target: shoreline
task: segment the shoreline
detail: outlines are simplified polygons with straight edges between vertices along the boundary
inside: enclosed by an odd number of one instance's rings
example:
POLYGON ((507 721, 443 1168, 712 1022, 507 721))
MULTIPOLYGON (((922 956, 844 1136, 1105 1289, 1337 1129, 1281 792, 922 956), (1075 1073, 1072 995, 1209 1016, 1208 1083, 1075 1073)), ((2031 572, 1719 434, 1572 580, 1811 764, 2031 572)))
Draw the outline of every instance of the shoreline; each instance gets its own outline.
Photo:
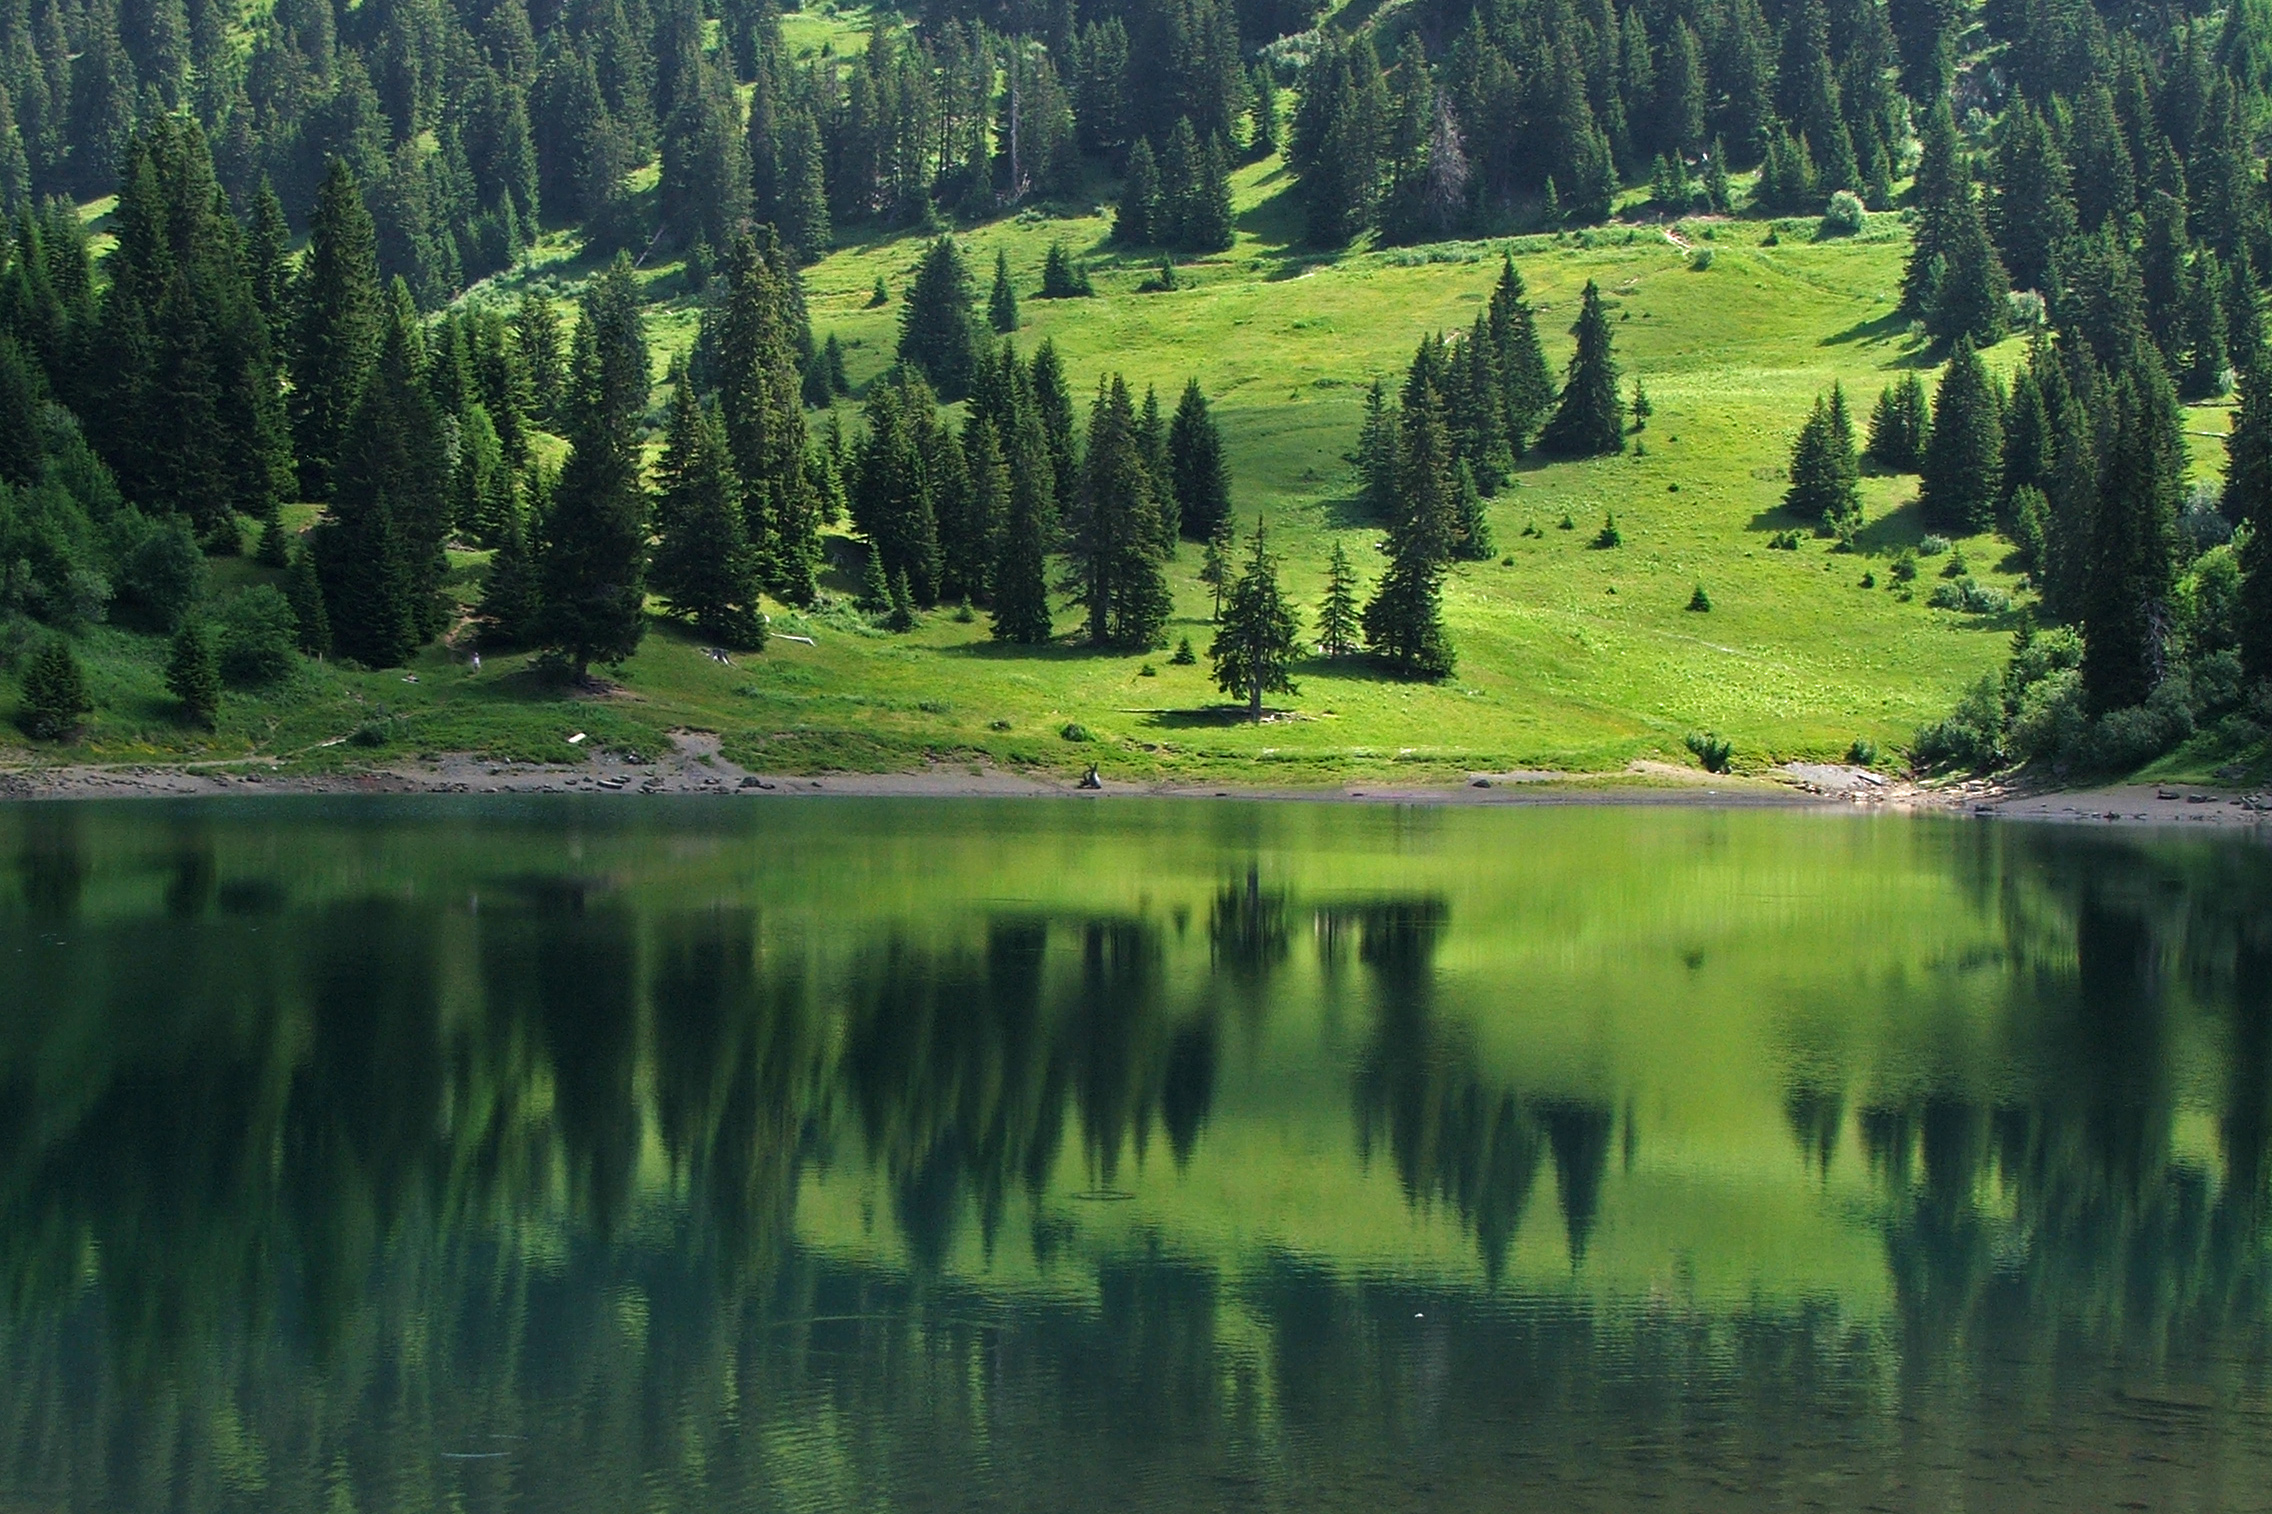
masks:
POLYGON ((537 764, 448 755, 347 770, 296 771, 278 762, 246 759, 200 764, 65 765, 0 769, 0 803, 249 796, 632 794, 752 798, 843 797, 950 798, 1185 798, 1454 806, 1593 805, 1803 809, 1946 814, 2047 823, 2195 826, 2263 831, 2272 824, 2272 795, 2192 784, 2123 784, 2070 790, 2017 788, 1976 780, 1928 786, 1843 765, 1790 763, 1764 775, 1715 775, 1648 761, 1603 774, 1532 771, 1469 774, 1462 782, 1353 781, 1321 786, 1249 784, 1185 779, 1105 780, 1102 790, 1082 790, 1072 778, 977 764, 940 764, 910 773, 759 773, 726 761, 713 734, 676 734, 673 749, 648 762, 601 752, 577 764, 537 764))

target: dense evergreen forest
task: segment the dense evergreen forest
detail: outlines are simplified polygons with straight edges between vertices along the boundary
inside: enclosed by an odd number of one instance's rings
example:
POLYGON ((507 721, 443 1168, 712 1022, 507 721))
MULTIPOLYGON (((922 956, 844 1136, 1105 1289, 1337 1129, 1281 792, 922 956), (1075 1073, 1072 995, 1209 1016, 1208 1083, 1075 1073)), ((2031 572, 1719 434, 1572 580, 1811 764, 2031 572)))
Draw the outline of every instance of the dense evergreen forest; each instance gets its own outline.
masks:
MULTIPOLYGON (((791 57, 773 0, 284 0, 256 13, 229 0, 0 0, 0 199, 13 219, 0 282, 0 601, 33 735, 68 734, 89 702, 67 636, 103 618, 173 637, 171 682, 188 719, 210 719, 216 679, 258 684, 306 653, 392 667, 451 629, 447 546, 492 551, 479 616, 488 643, 544 648, 577 674, 637 646, 651 596, 725 647, 763 644, 761 598, 808 607, 820 592, 824 526, 846 515, 866 545, 862 607, 897 629, 944 603, 984 611, 1005 643, 1049 642, 1053 596, 1099 648, 1162 646, 1177 541, 1206 542, 1209 581, 1233 604, 1278 605, 1262 544, 1236 569, 1221 438, 1196 383, 1174 405, 1017 345, 1017 292, 1000 266, 984 305, 951 231, 1014 212, 1114 201, 1120 242, 1175 254, 1230 246, 1232 167, 1282 152, 1319 249, 1689 214, 1823 214, 1828 232, 1895 210, 1911 225, 1903 311, 1946 372, 1931 403, 1913 383, 1878 400, 1867 459, 1921 472, 1924 510, 1956 531, 1997 527, 2019 547, 2057 631, 2025 643, 2005 687, 1929 737, 1926 756, 1972 762, 2085 751, 2091 724, 2122 715, 2121 757, 2162 749, 2272 675, 2272 380, 2264 374, 2258 268, 2272 267, 2272 205, 2257 149, 2272 87, 2272 14, 2259 4, 2133 12, 2071 0, 1583 0, 1420 0, 1352 26, 1283 0, 1062 0, 880 12, 862 50, 791 57), (849 230, 912 229, 935 239, 903 296, 899 360, 845 427, 843 354, 812 331, 799 272, 849 230), (577 310, 457 298, 563 226, 613 265, 586 281, 577 310), (656 409, 634 265, 679 258, 703 297, 700 337, 656 409), (2188 509, 2179 402, 2226 393, 2243 395, 2221 505, 2188 509), (253 549, 280 577, 214 610, 200 593, 205 557, 253 549), (2020 330, 2034 343, 2008 387, 1975 354, 2020 330), (108 195, 111 247, 98 262, 80 206, 108 195), (2180 569, 2222 551, 2212 604, 2180 569), (286 532, 282 505, 321 505, 313 531, 286 532)), ((1471 330, 1423 340, 1399 394, 1377 388, 1353 458, 1389 560, 1362 614, 1361 641, 1398 673, 1440 679, 1456 665, 1438 598, 1449 564, 1493 551, 1482 507, 1523 458, 1614 455, 1647 423, 1646 396, 1624 392, 1601 299, 1590 287, 1558 387, 1512 260, 1471 330)), ((1855 424, 1835 393, 1802 433, 1791 498, 1830 535, 1854 525, 1855 424)), ((1277 610, 1267 656, 1251 624, 1224 643, 1237 665, 1281 669, 1300 632, 1277 610)), ((1044 297, 1088 293, 1077 255, 1053 248, 1044 297)), ((1347 604, 1320 639, 1355 650, 1347 604)))

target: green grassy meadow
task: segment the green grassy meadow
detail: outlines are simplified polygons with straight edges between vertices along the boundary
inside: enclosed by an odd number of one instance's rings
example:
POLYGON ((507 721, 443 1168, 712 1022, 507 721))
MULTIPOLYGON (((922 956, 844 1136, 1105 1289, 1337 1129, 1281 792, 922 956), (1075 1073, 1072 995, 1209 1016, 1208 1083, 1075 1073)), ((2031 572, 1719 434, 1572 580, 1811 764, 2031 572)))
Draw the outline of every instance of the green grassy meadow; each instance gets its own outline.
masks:
MULTIPOLYGON (((1582 284, 1596 279, 1609 297, 1623 372, 1646 383, 1655 414, 1624 458, 1525 466, 1489 508, 1499 558, 1455 568, 1444 593, 1459 671, 1442 685, 1400 684, 1359 661, 1309 664, 1259 728, 1236 720, 1208 679, 1209 601, 1192 543, 1172 566, 1178 609, 1168 640, 1189 637, 1201 661, 1099 654, 1073 643, 1069 610, 1056 647, 1011 650, 943 608, 904 637, 879 633, 849 609, 861 546, 832 538, 831 609, 774 613, 774 630, 812 637, 720 664, 662 620, 605 696, 572 695, 503 655, 472 677, 458 651, 431 647, 412 668, 378 673, 311 667, 285 689, 227 698, 217 735, 183 730, 161 685, 162 643, 103 630, 90 641, 90 681, 101 708, 71 756, 94 761, 258 757, 318 763, 441 750, 569 760, 575 730, 622 751, 654 751, 681 727, 720 732, 729 758, 781 768, 899 769, 937 758, 1071 769, 1095 759, 1113 776, 1320 784, 1387 771, 1622 770, 1638 759, 1692 765, 1683 736, 1708 729, 1732 739, 1739 770, 1797 758, 1839 759, 1859 737, 1892 754, 2003 655, 2016 620, 1928 608, 1936 557, 1906 594, 1890 584, 1890 559, 1919 540, 1914 476, 1866 478, 1867 525, 1854 555, 1807 535, 1797 551, 1771 550, 1789 443, 1816 394, 1842 381, 1859 423, 1880 388, 1923 357, 1894 307, 1908 236, 1896 215, 1877 215, 1859 237, 1822 242, 1809 222, 1689 221, 1685 233, 1712 257, 1702 269, 1653 226, 1321 256, 1302 246, 1291 178, 1275 157, 1236 175, 1237 245, 1180 267, 1175 292, 1136 294, 1157 261, 1111 249, 1107 208, 1068 218, 1028 211, 960 234, 981 291, 1001 248, 1022 294, 1021 350, 1054 340, 1081 401, 1107 370, 1158 388, 1164 407, 1196 375, 1224 426, 1241 527, 1265 515, 1295 600, 1314 607, 1332 544, 1342 539, 1368 582, 1379 574, 1378 531, 1355 510, 1352 450, 1369 381, 1399 378, 1422 334, 1469 324, 1512 247, 1559 369, 1582 284), (1060 238, 1093 266, 1098 297, 1058 303, 1033 298, 1046 248, 1060 238), (1624 545, 1589 545, 1612 511, 1624 545), (1686 609, 1701 584, 1713 609, 1686 609)), ((915 234, 856 236, 806 272, 814 337, 839 336, 856 392, 890 363, 902 290, 925 240, 915 234), (894 298, 869 309, 878 276, 894 298)), ((657 377, 693 343, 698 311, 677 263, 643 269, 657 377)), ((566 292, 593 266, 556 234, 522 268, 467 297, 511 300, 532 279, 566 292)), ((2220 468, 2223 411, 2188 412, 2197 472, 2220 468)), ((2013 589, 2004 545, 1987 537, 1957 544, 1975 576, 2013 589)), ((234 560, 215 565, 220 590, 266 571, 234 560)), ((465 555, 454 583, 469 601, 478 593, 479 560, 465 555)), ((2023 351, 2015 338, 1989 356, 2007 372, 2023 351)))

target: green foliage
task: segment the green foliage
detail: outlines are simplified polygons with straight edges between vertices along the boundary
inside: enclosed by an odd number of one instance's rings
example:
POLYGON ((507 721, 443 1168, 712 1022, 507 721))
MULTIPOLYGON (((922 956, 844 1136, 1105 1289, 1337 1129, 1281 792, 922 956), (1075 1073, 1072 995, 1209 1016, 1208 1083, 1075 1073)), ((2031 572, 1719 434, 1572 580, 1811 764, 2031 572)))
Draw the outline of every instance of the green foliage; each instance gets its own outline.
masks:
POLYGON ((726 647, 763 647, 766 623, 758 606, 757 557, 747 537, 742 501, 742 484, 733 467, 723 425, 713 407, 703 405, 683 377, 674 390, 665 449, 657 469, 656 539, 649 569, 650 584, 674 613, 689 619, 700 632, 726 647))
POLYGON ((1835 384, 1827 400, 1819 395, 1793 446, 1789 468, 1790 484, 1783 497, 1783 508, 1795 515, 1831 528, 1860 515, 1859 464, 1842 387, 1835 384))
POLYGON ((1580 310, 1574 329, 1576 344, 1557 408, 1538 439, 1541 449, 1555 456, 1572 457, 1619 454, 1624 448, 1623 414, 1618 392, 1618 372, 1612 351, 1612 334, 1598 285, 1590 279, 1582 292, 1580 310))
POLYGON ((1713 609, 1712 602, 1703 585, 1699 583, 1694 588, 1685 608, 1690 612, 1707 613, 1713 609))
POLYGON ((58 635, 49 635, 32 655, 23 675, 18 720, 26 734, 37 740, 64 740, 77 731, 84 716, 94 710, 80 666, 69 641, 58 635))
POLYGON ((164 684, 179 702, 184 723, 210 729, 216 721, 221 693, 221 674, 210 631, 195 616, 184 620, 171 639, 164 684))
POLYGON ((1691 732, 1684 739, 1684 744, 1708 773, 1725 773, 1730 766, 1733 750, 1731 742, 1715 733, 1707 732, 1691 732))
POLYGON ((255 688, 278 683, 297 667, 298 621, 285 594, 272 585, 260 584, 246 589, 231 597, 223 606, 218 627, 218 663, 221 674, 233 686, 255 688))
POLYGON ((928 247, 908 291, 901 314, 898 356, 921 372, 940 396, 949 401, 960 400, 969 389, 978 342, 971 279, 952 236, 941 236, 928 247))
POLYGON ((1135 410, 1125 381, 1116 375, 1101 384, 1091 411, 1080 493, 1065 544, 1071 570, 1067 587, 1087 612, 1087 633, 1091 644, 1140 651, 1160 644, 1171 603, 1161 563, 1162 533, 1156 491, 1137 431, 1135 410))
POLYGON ((1935 396, 1931 428, 1923 456, 1920 502, 1925 518, 1937 527, 1969 534, 1992 524, 2001 496, 2003 437, 2000 394, 1967 336, 1959 335, 1935 396))
POLYGON ((647 349, 628 260, 619 255, 612 267, 587 285, 574 342, 568 400, 571 450, 534 541, 538 608, 537 643, 562 655, 580 676, 593 661, 618 662, 635 651, 644 632, 644 571, 648 522, 640 467, 638 426, 645 409, 649 380, 647 349))
POLYGON ((1209 409, 1208 403, 1195 378, 1187 381, 1167 434, 1168 470, 1179 530, 1187 538, 1210 541, 1231 515, 1230 481, 1221 433, 1209 409))
POLYGON ((1277 559, 1267 551, 1264 526, 1258 517, 1248 558, 1237 582, 1232 586, 1220 625, 1209 651, 1213 677, 1219 690, 1246 700, 1251 718, 1259 723, 1265 693, 1295 691, 1290 669, 1300 654, 1300 623, 1295 609, 1285 600, 1279 580, 1277 559))
POLYGON ((131 621, 146 629, 168 634, 177 628, 203 592, 206 576, 205 559, 184 521, 172 518, 148 528, 122 562, 119 585, 120 597, 131 621))
POLYGON ((1592 550, 1611 550, 1622 546, 1622 535, 1613 512, 1606 515, 1602 526, 1588 545, 1592 550))
POLYGON ((1915 472, 1922 467, 1931 428, 1930 413, 1922 377, 1912 370, 1896 383, 1882 390, 1871 415, 1868 429, 1867 456, 1880 466, 1898 472, 1915 472))
POLYGON ((998 249, 988 307, 988 323, 995 333, 1014 333, 1020 325, 1016 294, 1010 279, 1006 249, 998 249))
POLYGON ((1040 297, 1046 299, 1090 298, 1095 294, 1087 268, 1075 261, 1062 240, 1051 240, 1044 262, 1040 297))

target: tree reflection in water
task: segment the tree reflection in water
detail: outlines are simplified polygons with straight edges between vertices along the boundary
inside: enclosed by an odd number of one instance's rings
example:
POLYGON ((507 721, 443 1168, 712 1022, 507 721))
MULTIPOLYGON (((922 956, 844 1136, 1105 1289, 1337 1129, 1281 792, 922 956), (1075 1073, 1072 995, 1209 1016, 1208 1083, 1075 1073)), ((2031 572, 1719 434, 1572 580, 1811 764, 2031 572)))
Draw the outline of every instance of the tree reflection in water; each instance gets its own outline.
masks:
MULTIPOLYGON (((1509 912, 1533 894, 1471 862, 1303 874, 1257 820, 1193 875, 1159 871, 1127 897, 1018 877, 1044 856, 974 822, 1006 881, 930 901, 830 892, 827 866, 863 842, 787 832, 806 869, 778 888, 672 856, 679 832, 442 835, 196 810, 133 823, 61 806, 0 814, 15 892, 0 902, 0 1500, 63 1508, 714 1507, 727 1502, 1181 1508, 1249 1496, 1290 1503, 1742 1504, 1836 1482, 1839 1500, 1941 1507, 1962 1493, 1948 1469, 1989 1454, 2026 1467, 1992 1501, 2045 1508, 2119 1495, 2206 1505, 2220 1479, 2263 1471, 2272 1115, 2272 882, 2260 850, 1983 829, 1908 861, 1966 944, 1900 957, 1908 989, 1791 987, 1804 936, 1714 941, 1709 960, 1761 1026, 1809 1015, 1805 1053, 1778 1074, 1772 1033, 1744 1045, 1782 1170, 1715 1126, 1687 1131, 1807 1220, 1781 1239, 1683 1217, 1747 1195, 1658 1161, 1634 1114, 1680 1094, 1690 1063, 1635 1038, 1569 1054, 1572 1031, 1656 1013, 1650 951, 1703 929, 1675 903, 1558 918, 1509 912), (1756 1241, 1743 1288, 1715 1293, 1693 1280, 1756 1241), (1589 927, 1605 930, 1586 977, 1559 978, 1589 927), (1345 1052, 1331 1029, 1345 991, 1362 1028, 1345 1052)), ((1699 867, 1796 866, 1830 843, 1756 816, 1714 834, 1699 867)), ((1588 820, 1588 856, 1612 855, 1626 818, 1588 820)), ((1691 1032, 1708 1040, 1732 1010, 1699 998, 1691 1032)))

